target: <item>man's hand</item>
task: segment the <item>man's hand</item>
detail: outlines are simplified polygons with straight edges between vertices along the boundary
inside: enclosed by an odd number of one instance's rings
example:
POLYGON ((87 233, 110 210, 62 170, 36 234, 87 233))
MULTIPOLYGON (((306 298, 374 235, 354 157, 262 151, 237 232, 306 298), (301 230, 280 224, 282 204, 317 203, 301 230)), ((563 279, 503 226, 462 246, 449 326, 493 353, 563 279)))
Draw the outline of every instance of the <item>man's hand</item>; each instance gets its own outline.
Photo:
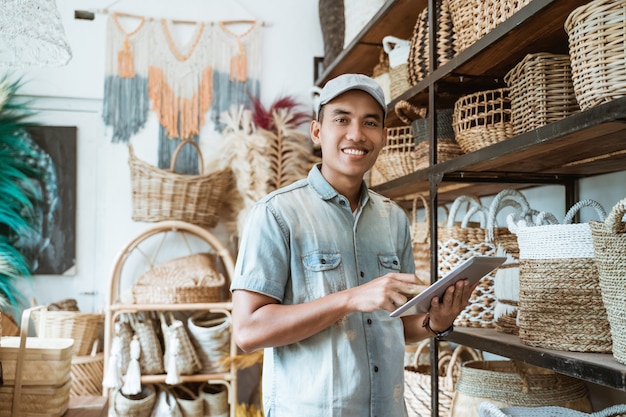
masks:
POLYGON ((393 311, 405 303, 416 294, 424 290, 426 286, 418 284, 418 280, 416 276, 412 274, 402 273, 389 273, 365 284, 347 290, 350 294, 350 301, 351 309, 355 311, 370 312, 381 309, 389 311, 393 311))

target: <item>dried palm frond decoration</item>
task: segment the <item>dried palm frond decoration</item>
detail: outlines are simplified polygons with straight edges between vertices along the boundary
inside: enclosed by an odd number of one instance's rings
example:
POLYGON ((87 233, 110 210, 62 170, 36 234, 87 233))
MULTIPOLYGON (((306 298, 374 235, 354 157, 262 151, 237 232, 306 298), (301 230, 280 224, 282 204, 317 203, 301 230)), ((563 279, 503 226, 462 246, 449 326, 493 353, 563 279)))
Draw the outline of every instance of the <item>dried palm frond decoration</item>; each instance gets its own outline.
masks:
MULTIPOLYGON (((234 209, 238 212, 237 229, 240 231, 248 211, 258 200, 270 192, 305 177, 313 164, 320 160, 313 155, 308 136, 297 128, 312 119, 309 113, 299 109, 303 106, 291 97, 279 98, 266 110, 256 98, 250 97, 255 111, 239 107, 223 114, 221 118, 226 125, 221 153, 221 164, 232 168, 236 181, 236 189, 241 203, 234 209)), ((238 199, 234 196, 231 200, 238 199)))

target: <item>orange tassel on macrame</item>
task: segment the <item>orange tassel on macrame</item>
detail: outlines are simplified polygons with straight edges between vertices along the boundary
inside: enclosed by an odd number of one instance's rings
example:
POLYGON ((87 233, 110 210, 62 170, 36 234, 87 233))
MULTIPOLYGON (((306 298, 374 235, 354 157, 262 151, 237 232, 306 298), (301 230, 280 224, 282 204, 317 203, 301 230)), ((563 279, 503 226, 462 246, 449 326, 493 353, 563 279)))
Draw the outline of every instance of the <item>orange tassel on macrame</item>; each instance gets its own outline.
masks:
POLYGON ((247 82, 247 61, 243 45, 239 39, 238 41, 238 47, 239 53, 231 58, 230 77, 230 81, 247 82))
POLYGON ((133 55, 130 42, 127 36, 124 41, 122 49, 118 52, 117 61, 117 68, 118 76, 122 78, 133 78, 135 73, 133 63, 133 55))

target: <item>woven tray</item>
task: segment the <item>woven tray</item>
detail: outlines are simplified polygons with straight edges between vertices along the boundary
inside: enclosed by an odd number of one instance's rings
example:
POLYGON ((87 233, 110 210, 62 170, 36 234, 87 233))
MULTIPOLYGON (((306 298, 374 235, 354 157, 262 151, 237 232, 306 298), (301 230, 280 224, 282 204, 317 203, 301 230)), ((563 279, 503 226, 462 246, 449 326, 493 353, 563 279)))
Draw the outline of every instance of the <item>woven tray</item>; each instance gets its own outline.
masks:
POLYGON ((576 97, 581 109, 585 110, 606 102, 626 95, 626 65, 622 65, 626 59, 626 34, 624 30, 626 23, 626 0, 595 0, 574 10, 568 17, 565 23, 565 29, 569 38, 569 51, 572 69, 572 76, 576 97))
POLYGON ((504 79, 510 89, 509 94, 511 102, 511 117, 514 129, 514 134, 520 134, 562 119, 580 110, 575 96, 569 56, 546 53, 538 53, 536 54, 529 54, 511 70, 506 75, 504 79))
POLYGON ((225 193, 232 182, 232 171, 228 168, 204 174, 203 169, 204 165, 201 150, 195 142, 190 140, 183 140, 177 147, 172 157, 170 170, 163 170, 137 158, 134 153, 132 145, 129 145, 129 163, 131 175, 132 200, 133 206, 132 219, 136 221, 155 222, 170 220, 179 220, 207 228, 211 228, 217 225, 219 218, 219 211, 223 204, 225 193), (174 172, 177 157, 182 147, 187 144, 192 145, 198 152, 200 163, 201 175, 185 175, 174 172))

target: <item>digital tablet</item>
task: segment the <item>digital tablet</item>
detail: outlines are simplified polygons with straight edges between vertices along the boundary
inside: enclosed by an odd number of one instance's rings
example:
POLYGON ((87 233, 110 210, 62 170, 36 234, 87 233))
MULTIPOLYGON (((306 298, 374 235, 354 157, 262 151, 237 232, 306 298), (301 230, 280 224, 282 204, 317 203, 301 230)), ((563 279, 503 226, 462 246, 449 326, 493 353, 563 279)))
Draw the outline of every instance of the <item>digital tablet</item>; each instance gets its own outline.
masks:
POLYGON ((436 296, 441 297, 449 286, 455 284, 458 280, 465 279, 469 280, 470 285, 472 285, 488 274, 506 261, 507 257, 481 256, 473 256, 462 263, 452 270, 447 275, 431 285, 391 313, 390 317, 398 317, 404 314, 413 314, 426 313, 429 309, 432 298, 436 296))

